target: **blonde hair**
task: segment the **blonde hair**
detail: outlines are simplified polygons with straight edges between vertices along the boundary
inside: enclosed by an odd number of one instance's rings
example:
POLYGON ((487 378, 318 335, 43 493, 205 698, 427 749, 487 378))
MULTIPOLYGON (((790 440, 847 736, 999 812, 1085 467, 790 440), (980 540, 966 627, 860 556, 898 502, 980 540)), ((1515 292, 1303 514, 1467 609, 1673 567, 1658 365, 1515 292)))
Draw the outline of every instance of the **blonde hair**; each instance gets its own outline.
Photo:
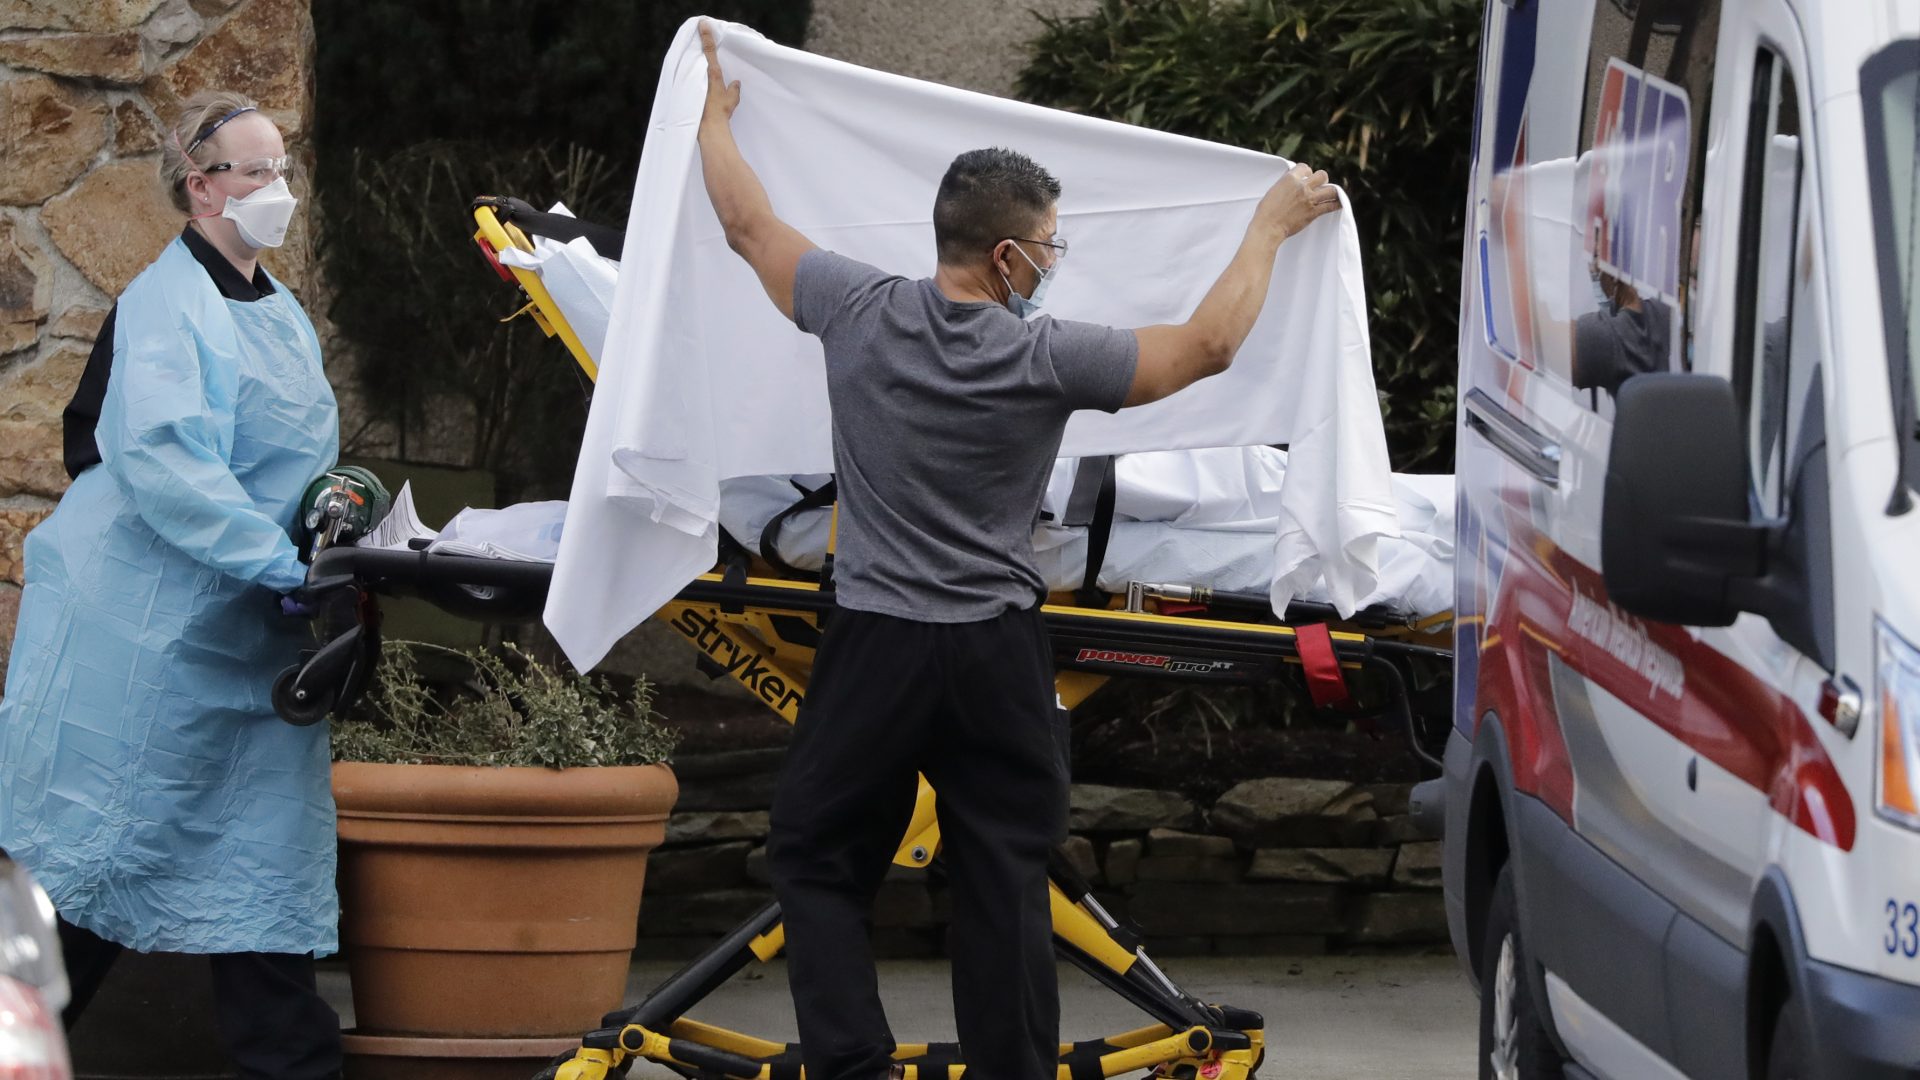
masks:
POLYGON ((259 108, 252 99, 234 91, 201 91, 188 98, 181 106, 161 150, 160 176, 174 206, 183 213, 192 211, 184 182, 189 174, 209 163, 214 157, 213 143, 218 133, 209 131, 240 112, 259 108))

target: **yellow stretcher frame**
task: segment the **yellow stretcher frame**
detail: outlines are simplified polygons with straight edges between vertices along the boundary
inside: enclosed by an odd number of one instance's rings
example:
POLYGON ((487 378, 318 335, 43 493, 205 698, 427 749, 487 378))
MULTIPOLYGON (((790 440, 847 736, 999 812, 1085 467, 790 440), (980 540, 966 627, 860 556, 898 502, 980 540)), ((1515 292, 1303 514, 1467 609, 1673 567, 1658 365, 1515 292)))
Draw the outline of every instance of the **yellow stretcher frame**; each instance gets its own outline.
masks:
MULTIPOLYGON (((801 607, 779 602, 781 593, 818 595, 818 588, 807 583, 748 577, 740 586, 764 594, 766 602, 734 605, 685 599, 671 601, 658 616, 725 672, 791 724, 804 700, 812 649, 783 638, 774 618, 795 618, 801 607)), ((1252 1076, 1264 1056, 1264 1030, 1197 1023, 1178 1028, 1164 1023, 1100 1039, 1060 1046, 1061 1055, 1095 1063, 1105 1078, 1145 1069, 1162 1069, 1167 1074, 1239 1080, 1252 1076)), ((601 1080, 628 1057, 701 1069, 719 1063, 714 1051, 751 1061, 792 1053, 789 1046, 677 1016, 663 1031, 635 1021, 608 1030, 617 1046, 584 1048, 553 1072, 557 1080, 601 1080)), ((1058 882, 1049 885, 1055 937, 1085 967, 1090 961, 1119 982, 1131 981, 1149 988, 1169 984, 1142 949, 1117 940, 1111 920, 1090 896, 1070 897, 1058 882)), ((931 785, 921 776, 910 822, 892 861, 909 869, 929 866, 939 848, 939 833, 931 785)), ((931 1052, 927 1044, 902 1044, 896 1052, 909 1080, 946 1080, 963 1075, 964 1065, 923 1066, 915 1061, 931 1052)), ((1062 707, 1072 709, 1109 680, 1105 675, 1063 670, 1055 676, 1062 707)), ((784 925, 775 922, 746 938, 745 947, 759 963, 771 962, 785 945, 784 925)), ((1193 623, 1149 614, 1102 612, 1095 617, 1154 623, 1193 623)), ((752 1072, 726 1072, 719 1075, 779 1080, 773 1064, 759 1064, 752 1072)), ((1058 1080, 1077 1080, 1073 1064, 1059 1065, 1058 1080)), ((724 586, 723 577, 709 573, 695 584, 724 586)), ((1277 638, 1292 636, 1288 627, 1262 628, 1277 638)), ((817 613, 798 614, 817 631, 817 613)))
POLYGON ((597 381, 598 367, 591 355, 560 311, 538 274, 523 268, 510 266, 498 260, 499 253, 512 249, 532 252, 535 246, 525 232, 510 222, 502 222, 492 207, 475 207, 473 215, 477 226, 474 238, 496 271, 519 286, 528 298, 528 303, 501 321, 506 322, 522 315, 529 315, 547 336, 559 338, 590 380, 597 381))
MULTIPOLYGON (((1056 943, 1063 956, 1150 1013, 1177 1020, 1061 1047, 1057 1080, 1084 1080, 1091 1068, 1104 1078, 1148 1068, 1156 1076, 1212 1080, 1247 1080, 1264 1060, 1264 1020, 1248 1010, 1202 1004, 1181 991, 1154 964, 1129 930, 1119 925, 1077 880, 1071 896, 1057 872, 1049 887, 1056 943)), ((541 1075, 552 1080, 605 1080, 633 1058, 669 1065, 686 1075, 778 1080, 804 1076, 793 1064, 796 1048, 687 1019, 682 1012, 750 961, 771 962, 785 945, 784 927, 771 904, 634 1007, 609 1014, 606 1026, 583 1037, 581 1049, 541 1075), (647 1007, 662 998, 661 1019, 651 1022, 647 1007)), ((820 586, 752 574, 742 578, 705 574, 656 616, 695 646, 718 671, 733 678, 789 723, 796 722, 806 689, 814 648, 781 628, 795 621, 815 635, 820 631, 820 586)), ((1230 638, 1236 648, 1270 651, 1287 662, 1298 663, 1292 626, 1161 615, 1151 611, 1088 608, 1053 598, 1041 610, 1051 623, 1064 619, 1094 635, 1108 632, 1230 638)), ((511 316, 530 315, 547 335, 559 338, 590 378, 597 378, 597 366, 536 274, 498 262, 497 253, 510 247, 533 250, 527 234, 487 205, 475 205, 476 239, 499 273, 520 286, 529 301, 511 316)), ((922 776, 910 822, 892 861, 900 866, 924 869, 940 848, 933 790, 922 776)), ((964 1073, 964 1064, 940 1060, 936 1046, 903 1044, 895 1054, 909 1080, 953 1080, 964 1073)), ((1061 707, 1071 710, 1110 680, 1104 672, 1070 669, 1055 673, 1061 707)), ((1330 634, 1344 668, 1363 667, 1374 638, 1351 628, 1334 628, 1330 634)), ((1437 643, 1446 626, 1444 618, 1386 630, 1381 636, 1437 643)))

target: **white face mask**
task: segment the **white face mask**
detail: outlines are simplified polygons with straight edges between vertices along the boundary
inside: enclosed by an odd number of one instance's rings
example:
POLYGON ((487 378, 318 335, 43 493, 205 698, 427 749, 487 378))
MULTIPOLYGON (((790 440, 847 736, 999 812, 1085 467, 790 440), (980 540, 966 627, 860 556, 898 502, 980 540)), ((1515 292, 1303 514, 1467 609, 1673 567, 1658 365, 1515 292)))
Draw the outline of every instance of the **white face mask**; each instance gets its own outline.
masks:
POLYGON ((1024 319, 1029 317, 1040 309, 1051 281, 1057 269, 1057 264, 1043 269, 1015 242, 1012 247, 1035 269, 1038 276, 1032 297, 1025 297, 1014 288, 1006 274, 1000 274, 1010 290, 1007 305, 1016 315, 1024 319))
POLYGON ((254 249, 273 248, 283 245, 293 213, 299 200, 292 195, 285 178, 281 177, 241 198, 229 196, 220 215, 234 222, 243 241, 254 249))

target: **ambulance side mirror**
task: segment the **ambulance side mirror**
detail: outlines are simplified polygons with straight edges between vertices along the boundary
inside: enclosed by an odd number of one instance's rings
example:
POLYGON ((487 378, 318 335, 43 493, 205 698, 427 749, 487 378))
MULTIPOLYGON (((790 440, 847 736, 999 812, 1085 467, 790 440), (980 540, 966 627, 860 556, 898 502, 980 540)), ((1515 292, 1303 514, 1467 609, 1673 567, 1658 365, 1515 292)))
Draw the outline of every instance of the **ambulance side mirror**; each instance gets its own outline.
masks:
POLYGON ((1628 379, 1619 390, 1603 495, 1601 553, 1604 582, 1611 601, 1630 613, 1658 621, 1697 626, 1729 626, 1753 594, 1750 585, 1764 570, 1767 529, 1751 522, 1745 449, 1736 397, 1729 381, 1717 375, 1658 373, 1628 379))

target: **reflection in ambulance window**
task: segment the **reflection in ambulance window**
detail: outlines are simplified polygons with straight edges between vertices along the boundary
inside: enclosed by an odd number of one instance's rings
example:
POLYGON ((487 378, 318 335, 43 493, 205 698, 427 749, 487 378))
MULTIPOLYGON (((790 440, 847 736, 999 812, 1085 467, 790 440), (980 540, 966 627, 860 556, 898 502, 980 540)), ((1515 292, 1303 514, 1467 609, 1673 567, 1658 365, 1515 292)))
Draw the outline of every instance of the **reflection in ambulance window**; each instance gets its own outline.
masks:
POLYGON ((1599 286, 1606 298, 1595 309, 1576 318, 1572 344, 1572 383, 1581 389, 1598 390, 1614 396, 1625 379, 1637 374, 1669 369, 1672 333, 1676 320, 1673 308, 1656 298, 1641 298, 1632 287, 1602 274, 1599 286))
POLYGON ((1588 404, 1607 415, 1621 383, 1639 373, 1688 368, 1691 330, 1687 300, 1698 262, 1705 138, 1720 4, 1714 0, 1598 0, 1594 11, 1580 152, 1570 194, 1581 235, 1574 256, 1582 265, 1571 276, 1566 374, 1575 387, 1589 391, 1588 404))

